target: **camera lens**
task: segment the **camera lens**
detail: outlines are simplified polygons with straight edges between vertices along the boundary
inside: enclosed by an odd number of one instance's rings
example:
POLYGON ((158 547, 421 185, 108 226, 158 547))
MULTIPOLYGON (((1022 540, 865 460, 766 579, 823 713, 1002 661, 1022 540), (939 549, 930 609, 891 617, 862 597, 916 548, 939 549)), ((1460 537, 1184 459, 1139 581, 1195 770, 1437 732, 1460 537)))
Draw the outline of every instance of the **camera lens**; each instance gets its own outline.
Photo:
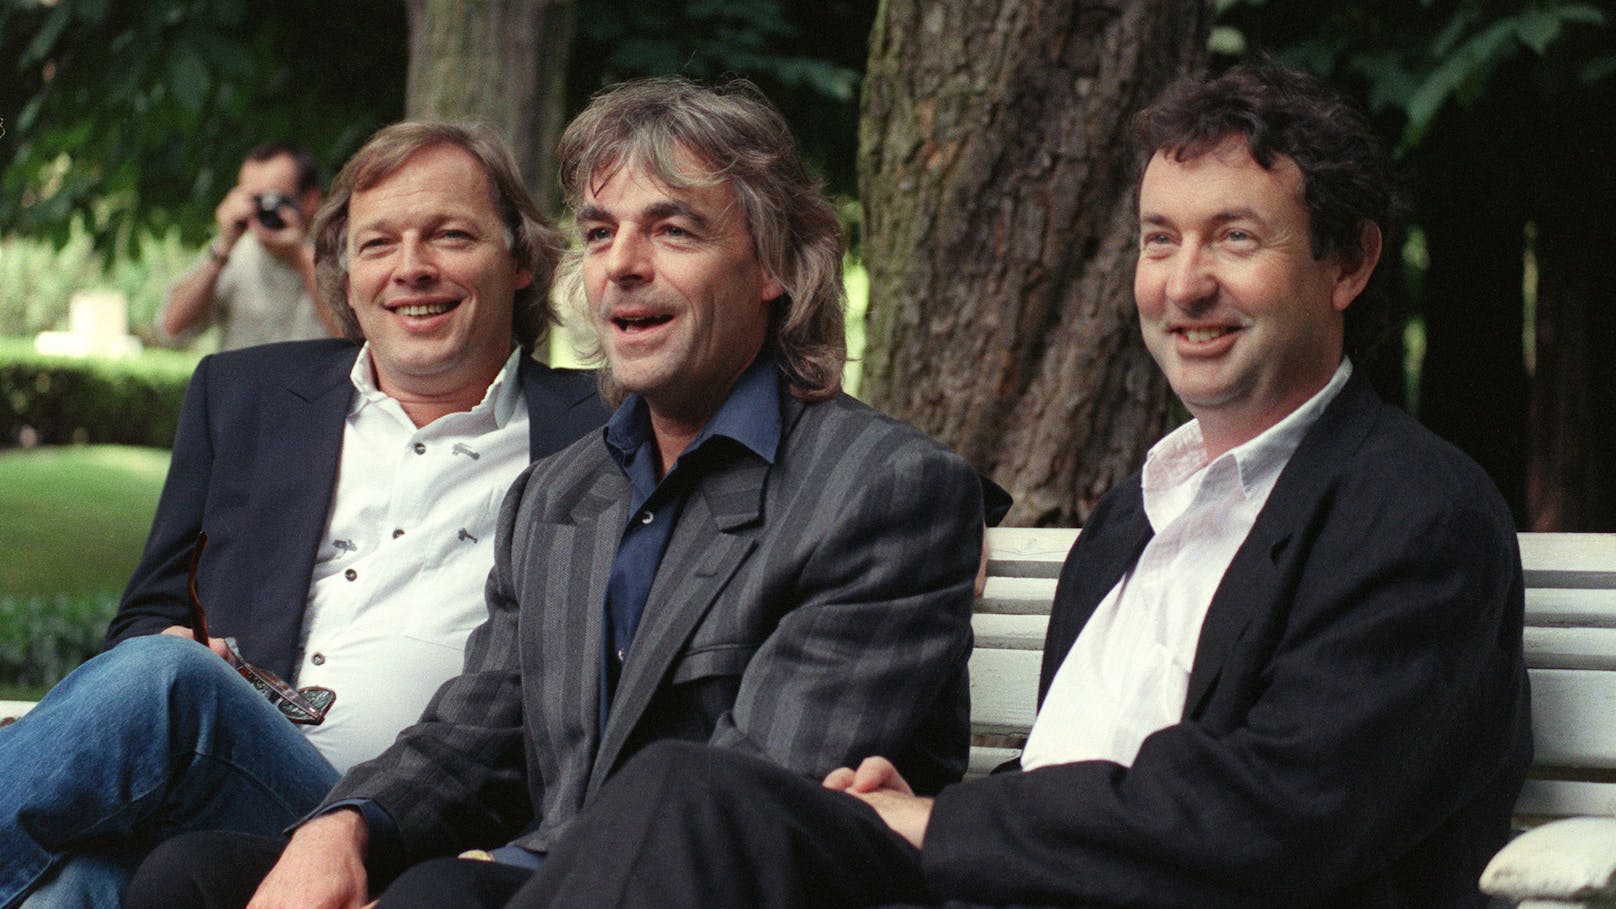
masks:
POLYGON ((257 204, 257 218, 264 227, 274 230, 278 230, 286 226, 286 221, 279 212, 280 208, 291 204, 290 198, 276 193, 267 193, 254 198, 257 204))

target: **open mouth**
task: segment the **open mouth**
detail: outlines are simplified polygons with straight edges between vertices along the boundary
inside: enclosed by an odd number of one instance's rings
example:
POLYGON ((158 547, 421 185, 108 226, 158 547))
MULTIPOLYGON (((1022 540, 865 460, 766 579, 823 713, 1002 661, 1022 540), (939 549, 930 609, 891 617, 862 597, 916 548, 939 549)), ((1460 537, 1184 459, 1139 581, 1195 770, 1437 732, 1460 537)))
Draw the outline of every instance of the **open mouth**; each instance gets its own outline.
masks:
POLYGON ((672 316, 666 314, 654 315, 616 316, 611 319, 612 324, 620 331, 631 333, 651 329, 671 321, 672 316))
POLYGON ((1205 343, 1216 339, 1224 335, 1232 333, 1238 329, 1227 326, 1219 327, 1195 328, 1186 328, 1180 329, 1180 333, 1189 341, 1193 343, 1205 343))
POLYGON ((432 317, 451 311, 461 305, 459 300, 406 304, 395 307, 391 310, 396 314, 411 317, 432 317))

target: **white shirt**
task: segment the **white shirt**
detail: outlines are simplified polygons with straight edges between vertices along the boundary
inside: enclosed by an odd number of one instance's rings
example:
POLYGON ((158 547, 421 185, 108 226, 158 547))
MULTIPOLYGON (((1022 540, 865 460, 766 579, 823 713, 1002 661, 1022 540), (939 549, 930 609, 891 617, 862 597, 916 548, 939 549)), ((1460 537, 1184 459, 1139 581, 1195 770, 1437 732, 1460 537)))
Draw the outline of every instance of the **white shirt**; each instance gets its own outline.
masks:
MULTIPOLYGON (((247 230, 234 244, 215 281, 205 324, 218 323, 221 329, 220 350, 230 350, 270 342, 323 338, 329 335, 317 312, 317 303, 310 293, 298 268, 274 255, 260 242, 253 230, 247 230)), ((189 339, 196 331, 187 331, 180 336, 189 339)), ((197 268, 209 267, 205 259, 197 268)), ((160 315, 156 325, 161 326, 164 320, 160 315)))
POLYGON ((1107 760, 1130 766, 1146 736, 1181 721, 1189 678, 1204 618, 1236 552, 1246 539, 1282 471, 1303 438, 1352 373, 1351 363, 1344 359, 1327 385, 1300 407, 1260 435, 1209 461, 1198 420, 1180 427, 1151 448, 1142 472, 1142 503, 1154 533, 1135 564, 1099 604, 1058 669, 1026 743, 1021 760, 1024 769, 1083 760, 1107 760))
POLYGON ((358 357, 351 377, 357 391, 344 428, 336 495, 316 557, 304 621, 296 684, 325 686, 336 692, 336 700, 323 725, 303 728, 316 748, 340 771, 382 752, 401 729, 415 722, 441 682, 461 671, 465 639, 485 617, 484 585, 493 562, 493 541, 498 511, 507 488, 529 461, 529 418, 518 376, 520 349, 515 351, 475 409, 443 416, 418 430, 398 402, 376 389, 368 344, 358 357))

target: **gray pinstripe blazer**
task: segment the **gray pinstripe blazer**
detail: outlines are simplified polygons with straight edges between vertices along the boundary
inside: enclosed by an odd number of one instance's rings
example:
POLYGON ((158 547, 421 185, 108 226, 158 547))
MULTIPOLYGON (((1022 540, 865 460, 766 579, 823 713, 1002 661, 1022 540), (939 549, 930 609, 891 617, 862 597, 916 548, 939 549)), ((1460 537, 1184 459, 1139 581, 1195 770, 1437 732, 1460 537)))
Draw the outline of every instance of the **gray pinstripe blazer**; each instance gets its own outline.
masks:
POLYGON ((967 749, 971 587, 981 543, 982 510, 979 480, 963 460, 916 430, 844 396, 808 404, 783 395, 782 443, 775 465, 729 447, 697 483, 685 506, 654 583, 603 734, 598 721, 605 588, 629 507, 630 487, 595 433, 533 466, 517 480, 504 502, 487 596, 490 617, 469 639, 464 673, 441 688, 421 718, 381 757, 352 769, 329 798, 374 798, 398 823, 407 862, 466 848, 499 845, 524 830, 518 844, 545 852, 612 770, 642 745, 661 738, 700 740, 757 754, 812 778, 872 754, 891 755, 918 789, 934 790, 963 772, 967 749))

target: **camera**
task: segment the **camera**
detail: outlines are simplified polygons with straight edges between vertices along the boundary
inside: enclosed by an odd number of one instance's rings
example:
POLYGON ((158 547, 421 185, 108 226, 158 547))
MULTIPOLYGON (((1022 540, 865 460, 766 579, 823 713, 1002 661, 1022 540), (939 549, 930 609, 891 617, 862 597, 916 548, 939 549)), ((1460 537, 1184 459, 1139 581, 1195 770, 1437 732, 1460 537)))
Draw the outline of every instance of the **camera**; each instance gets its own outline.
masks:
POLYGON ((293 197, 276 193, 266 193, 253 197, 257 207, 256 217, 264 227, 273 230, 278 230, 286 226, 286 222, 279 212, 279 208, 295 206, 293 197))

